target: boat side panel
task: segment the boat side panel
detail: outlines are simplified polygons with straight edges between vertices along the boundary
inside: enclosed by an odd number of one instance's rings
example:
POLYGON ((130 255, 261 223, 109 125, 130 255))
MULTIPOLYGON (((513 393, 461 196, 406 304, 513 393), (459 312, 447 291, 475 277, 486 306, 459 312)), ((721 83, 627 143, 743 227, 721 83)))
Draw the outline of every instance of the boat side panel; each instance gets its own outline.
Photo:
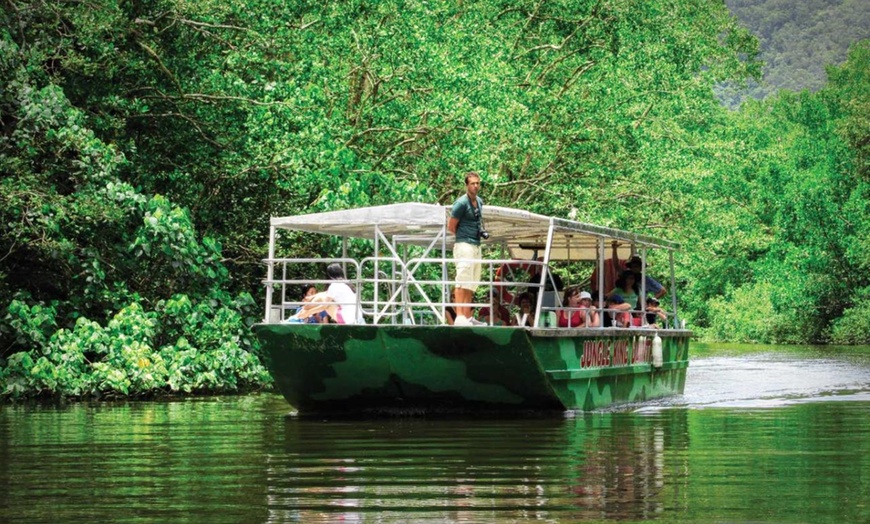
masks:
POLYGON ((569 409, 592 410, 620 403, 632 403, 683 393, 686 371, 688 364, 688 337, 675 337, 663 338, 663 367, 656 370, 651 363, 651 338, 637 335, 616 336, 555 337, 537 337, 533 339, 537 355, 554 390, 562 403, 569 409))
MULTIPOLYGON (((319 325, 302 324, 298 325, 274 324, 254 326, 261 343, 265 364, 270 371, 277 387, 291 405, 297 409, 309 403, 312 397, 330 394, 330 386, 341 383, 335 365, 347 360, 346 347, 349 341, 340 331, 324 329, 319 325)), ((366 355, 360 355, 363 367, 358 370, 358 376, 346 387, 366 387, 357 385, 366 382, 372 377, 381 377, 389 374, 388 362, 377 348, 377 329, 370 326, 359 326, 354 331, 354 347, 362 347, 366 355)))
POLYGON ((387 327, 284 324, 255 326, 266 356, 266 361, 279 389, 291 405, 301 411, 343 411, 383 409, 459 410, 464 409, 562 409, 536 359, 525 330, 483 327, 460 329, 436 326, 393 326, 387 327))

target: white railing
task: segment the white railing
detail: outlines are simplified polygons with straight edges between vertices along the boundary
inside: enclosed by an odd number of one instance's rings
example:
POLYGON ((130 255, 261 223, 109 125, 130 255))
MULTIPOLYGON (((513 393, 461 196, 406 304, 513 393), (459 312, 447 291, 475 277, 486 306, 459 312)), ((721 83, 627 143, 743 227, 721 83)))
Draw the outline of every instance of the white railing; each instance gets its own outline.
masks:
MULTIPOLYGON (((520 263, 527 267, 544 267, 544 262, 503 259, 458 260, 453 258, 412 258, 405 261, 395 257, 367 257, 358 262, 352 258, 276 258, 263 260, 271 269, 272 278, 262 280, 268 290, 266 297, 267 324, 285 322, 306 302, 301 298, 307 287, 313 285, 321 291, 335 280, 316 278, 315 273, 323 275, 326 264, 339 263, 344 267, 347 282, 356 292, 357 306, 368 324, 383 325, 434 325, 446 323, 447 310, 461 305, 473 308, 490 308, 498 296, 497 307, 507 307, 510 321, 518 317, 510 308, 518 308, 515 299, 526 290, 536 295, 537 303, 532 305, 537 328, 558 328, 558 313, 564 310, 570 319, 572 313, 583 308, 568 308, 563 306, 558 291, 548 291, 556 287, 548 270, 548 287, 539 282, 516 282, 497 279, 498 269, 503 267, 510 268, 520 263), (459 304, 451 300, 455 280, 448 278, 450 268, 457 262, 481 263, 482 280, 468 283, 477 285, 479 301, 468 304, 459 304)), ((611 313, 629 313, 630 318, 643 319, 635 327, 646 327, 646 315, 651 312, 642 310, 621 311, 604 308, 592 308, 599 314, 599 325, 588 329, 603 328, 603 316, 611 313)), ((665 326, 673 326, 674 315, 669 312, 665 326)), ((339 302, 339 306, 350 306, 339 302)))
MULTIPOLYGON (((535 322, 534 328, 558 328, 558 314, 564 311, 570 322, 572 314, 583 309, 563 307, 558 291, 546 291, 540 295, 541 288, 548 289, 539 282, 516 282, 497 279, 498 269, 518 264, 517 260, 505 259, 459 260, 451 258, 414 258, 404 261, 394 257, 367 257, 358 262, 352 258, 284 258, 266 259, 265 263, 270 265, 272 278, 263 281, 267 288, 267 323, 286 322, 305 302, 301 297, 308 286, 314 286, 321 290, 335 281, 325 278, 315 278, 312 273, 324 273, 322 266, 332 263, 342 264, 348 282, 357 294, 357 306, 368 324, 385 325, 431 325, 447 323, 447 310, 462 305, 476 309, 498 307, 508 309, 508 324, 518 317, 512 307, 519 308, 514 300, 526 290, 542 298, 533 307, 535 322), (456 281, 448 278, 449 270, 457 262, 481 263, 483 279, 465 283, 478 285, 478 300, 470 304, 458 304, 450 299, 456 281), (382 266, 389 267, 389 272, 382 270, 382 266)), ((599 326, 567 326, 574 328, 604 328, 604 315, 628 313, 634 325, 612 327, 646 327, 646 317, 649 311, 635 309, 630 311, 601 308, 589 308, 599 314, 599 326)), ((658 330, 673 326, 674 314, 666 313, 668 318, 658 330)), ((543 267, 545 263, 537 261, 523 262, 526 267, 543 267)), ((493 315, 489 315, 489 325, 493 325, 493 315)), ((555 290, 555 283, 550 276, 550 284, 555 290)), ((340 307, 352 304, 335 303, 340 307)))

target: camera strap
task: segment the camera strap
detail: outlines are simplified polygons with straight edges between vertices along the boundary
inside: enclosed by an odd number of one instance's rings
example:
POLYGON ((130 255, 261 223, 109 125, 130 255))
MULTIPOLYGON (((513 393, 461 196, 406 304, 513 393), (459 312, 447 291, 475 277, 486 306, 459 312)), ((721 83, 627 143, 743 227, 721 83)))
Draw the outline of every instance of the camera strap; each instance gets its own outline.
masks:
POLYGON ((472 206, 473 212, 475 216, 479 223, 479 230, 484 231, 486 230, 483 217, 482 209, 483 203, 480 197, 476 197, 477 206, 472 206))

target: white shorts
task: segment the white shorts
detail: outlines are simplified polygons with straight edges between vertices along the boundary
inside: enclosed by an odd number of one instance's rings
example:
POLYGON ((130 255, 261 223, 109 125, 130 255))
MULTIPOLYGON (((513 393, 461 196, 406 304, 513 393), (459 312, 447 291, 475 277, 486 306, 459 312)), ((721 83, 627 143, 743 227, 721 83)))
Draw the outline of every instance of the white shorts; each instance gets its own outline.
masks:
MULTIPOLYGON (((480 281, 481 275, 481 264, 478 262, 456 262, 456 287, 469 290, 473 292, 479 287, 475 282, 480 281)), ((466 243, 455 243, 453 249, 453 255, 454 259, 472 259, 479 260, 481 257, 481 250, 480 246, 466 243)))

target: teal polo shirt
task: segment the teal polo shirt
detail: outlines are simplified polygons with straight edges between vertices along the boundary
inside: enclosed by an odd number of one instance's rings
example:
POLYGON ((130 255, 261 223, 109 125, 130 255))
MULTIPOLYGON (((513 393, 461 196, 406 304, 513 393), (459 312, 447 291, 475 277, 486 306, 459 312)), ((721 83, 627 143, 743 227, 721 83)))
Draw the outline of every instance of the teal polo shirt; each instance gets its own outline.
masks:
MULTIPOLYGON (((456 231, 456 242, 461 242, 476 245, 480 245, 480 240, 478 234, 480 230, 480 214, 475 215, 475 211, 466 193, 456 200, 452 207, 451 216, 459 220, 456 231)), ((478 211, 482 212, 483 200, 477 197, 478 211)))

